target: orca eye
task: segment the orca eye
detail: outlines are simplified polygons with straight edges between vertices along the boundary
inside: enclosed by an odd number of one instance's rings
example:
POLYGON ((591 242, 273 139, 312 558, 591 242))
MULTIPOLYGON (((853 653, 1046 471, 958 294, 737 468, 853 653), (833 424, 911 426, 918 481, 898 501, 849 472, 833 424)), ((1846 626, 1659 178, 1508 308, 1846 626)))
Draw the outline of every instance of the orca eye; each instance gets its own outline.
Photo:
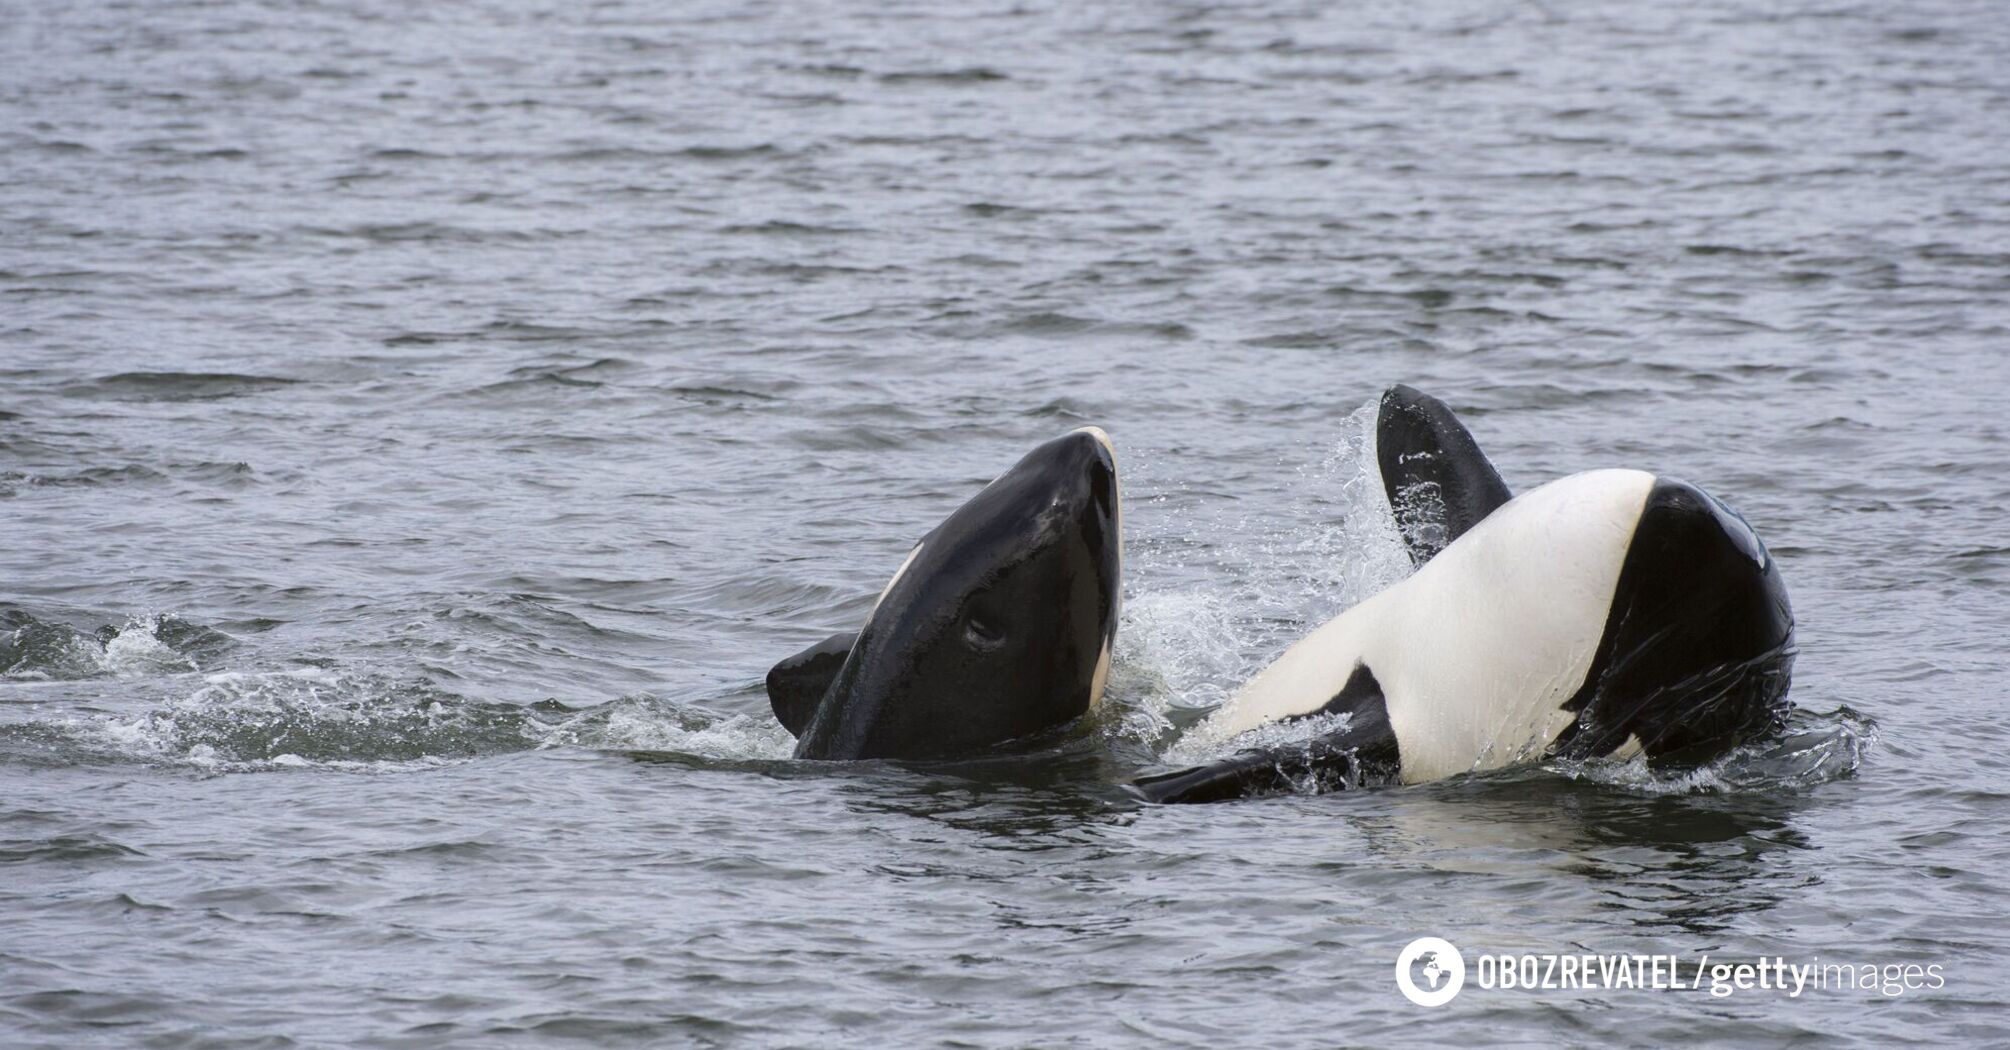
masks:
POLYGON ((966 618, 965 636, 967 641, 972 647, 982 651, 994 650, 1004 644, 1005 638, 1002 630, 994 627, 988 622, 974 615, 966 618))

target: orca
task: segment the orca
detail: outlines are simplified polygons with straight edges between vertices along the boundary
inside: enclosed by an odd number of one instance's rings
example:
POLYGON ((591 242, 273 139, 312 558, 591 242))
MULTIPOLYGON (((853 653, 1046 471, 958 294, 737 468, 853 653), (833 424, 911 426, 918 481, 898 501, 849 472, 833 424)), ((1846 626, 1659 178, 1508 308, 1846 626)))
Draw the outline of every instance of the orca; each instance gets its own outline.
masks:
POLYGON ((923 537, 907 555, 857 632, 836 634, 775 665, 765 680, 775 717, 797 738, 796 758, 825 760, 950 758, 978 754, 1041 734, 1079 718, 1100 700, 1108 676, 1119 609, 1122 559, 1120 491, 1114 447, 1102 429, 1088 426, 1038 446, 923 537))
POLYGON ((1775 560, 1742 517, 1694 484, 1637 470, 1596 470, 1556 480, 1514 498, 1458 419, 1437 399, 1400 385, 1384 394, 1377 419, 1377 460, 1399 529, 1416 567, 1410 576, 1338 615, 1287 649, 1194 730, 1204 740, 1228 740, 1260 726, 1339 716, 1299 726, 1309 734, 1295 743, 1248 749, 1211 765, 1139 778, 1132 793, 1153 802, 1199 802, 1302 789, 1329 790, 1383 783, 1411 784, 1539 760, 1644 756, 1655 769, 1699 764, 1782 726, 1793 657, 1793 616, 1775 560))

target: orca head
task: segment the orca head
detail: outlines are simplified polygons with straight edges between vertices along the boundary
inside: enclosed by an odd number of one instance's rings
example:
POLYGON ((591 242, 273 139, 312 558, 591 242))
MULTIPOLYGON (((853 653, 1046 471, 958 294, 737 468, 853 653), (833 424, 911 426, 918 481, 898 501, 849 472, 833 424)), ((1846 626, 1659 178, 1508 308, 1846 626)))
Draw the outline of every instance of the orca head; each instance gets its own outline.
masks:
POLYGON ((817 759, 938 758, 966 754, 1063 725, 1085 713, 1100 697, 1108 671, 1120 595, 1122 514, 1114 448, 1100 428, 1084 428, 1038 446, 925 536, 891 580, 799 736, 796 757, 817 759))
POLYGON ((1743 516, 1704 490, 1677 478, 1659 477, 1648 495, 1617 582, 1606 627, 1583 687, 1564 707, 1580 716, 1551 747, 1552 754, 1575 758, 1611 754, 1633 740, 1655 767, 1691 766, 1714 759, 1739 744, 1778 731, 1787 713, 1786 695, 1796 652, 1792 609, 1775 559, 1743 516))

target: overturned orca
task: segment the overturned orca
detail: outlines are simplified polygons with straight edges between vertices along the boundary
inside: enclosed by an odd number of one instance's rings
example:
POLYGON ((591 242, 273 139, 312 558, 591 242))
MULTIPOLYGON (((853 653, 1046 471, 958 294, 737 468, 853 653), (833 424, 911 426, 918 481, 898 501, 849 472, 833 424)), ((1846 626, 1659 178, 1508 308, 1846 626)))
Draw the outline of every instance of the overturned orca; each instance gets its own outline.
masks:
POLYGON ((1396 520, 1417 568, 1411 576, 1349 609, 1289 648, 1195 730, 1224 740, 1261 725, 1339 714, 1338 727, 1296 744, 1249 750, 1212 765, 1139 779, 1132 787, 1144 799, 1163 802, 1209 801, 1303 787, 1335 788, 1378 782, 1414 783, 1541 759, 1644 755, 1656 767, 1703 762, 1781 725, 1794 652, 1792 613, 1774 560, 1742 518, 1692 484, 1639 471, 1599 470, 1567 477, 1513 498, 1464 428, 1443 404, 1408 387, 1395 387, 1382 399, 1377 428, 1378 463, 1396 520))
POLYGON ((922 538, 889 581, 860 631, 833 636, 776 665, 766 680, 775 717, 798 738, 796 757, 816 759, 926 759, 968 755, 1061 726, 1083 715, 1100 699, 1108 673, 1120 599, 1121 509, 1114 450, 1106 434, 1091 426, 1040 445, 922 538))

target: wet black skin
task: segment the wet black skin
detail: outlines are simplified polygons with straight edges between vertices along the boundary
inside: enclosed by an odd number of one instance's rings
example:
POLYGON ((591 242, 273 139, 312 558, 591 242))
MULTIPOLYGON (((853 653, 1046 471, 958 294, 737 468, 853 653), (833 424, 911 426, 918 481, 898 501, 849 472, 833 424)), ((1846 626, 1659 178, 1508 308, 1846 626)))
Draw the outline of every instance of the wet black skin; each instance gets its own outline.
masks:
POLYGON ((1584 684, 1562 707, 1580 715, 1549 747, 1552 755, 1579 759, 1609 754, 1635 736, 1652 766, 1677 768, 1709 761, 1737 745, 1777 732, 1787 715, 1786 697, 1795 655, 1793 614, 1776 562, 1744 519, 1708 493, 1679 479, 1661 477, 1650 492, 1620 573, 1607 622, 1584 684))
POLYGON ((777 717, 798 733, 798 759, 930 759, 973 755, 1067 724, 1089 710, 1098 662, 1114 631, 1121 590, 1117 476, 1108 448, 1089 432, 1076 432, 1042 444, 921 539, 920 551, 894 581, 841 661, 842 636, 836 636, 777 666, 768 679, 777 717), (819 691, 822 673, 834 667, 836 675, 819 691))
POLYGON ((1461 421, 1438 399, 1400 383, 1385 392, 1378 408, 1376 451, 1385 489, 1398 528, 1416 566, 1420 566, 1512 497, 1508 488, 1461 421))

